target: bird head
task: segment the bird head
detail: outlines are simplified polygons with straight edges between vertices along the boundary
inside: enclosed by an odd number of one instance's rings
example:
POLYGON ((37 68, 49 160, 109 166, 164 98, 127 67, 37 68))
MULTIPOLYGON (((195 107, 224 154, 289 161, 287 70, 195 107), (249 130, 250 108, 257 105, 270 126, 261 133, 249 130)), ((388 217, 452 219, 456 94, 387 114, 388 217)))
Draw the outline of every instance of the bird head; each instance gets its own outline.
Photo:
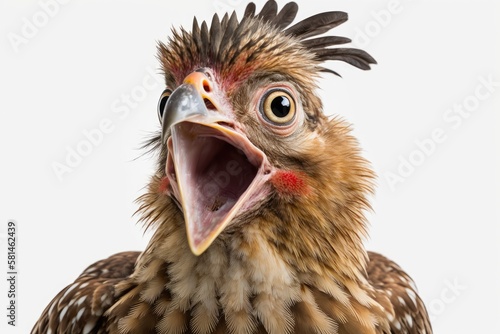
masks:
POLYGON ((166 44, 160 42, 158 55, 167 85, 157 106, 162 131, 152 142, 161 151, 157 174, 153 179, 153 186, 160 189, 160 195, 169 198, 160 202, 181 212, 191 250, 196 255, 200 255, 217 239, 228 239, 244 226, 262 221, 273 222, 268 228, 273 233, 284 237, 274 241, 277 247, 296 253, 312 251, 326 253, 331 250, 339 254, 352 252, 346 244, 358 245, 357 240, 364 231, 362 212, 367 206, 366 194, 370 191, 371 172, 359 155, 356 142, 349 134, 349 127, 337 118, 326 118, 315 80, 324 72, 334 72, 322 65, 329 60, 343 61, 366 71, 376 60, 360 49, 335 47, 350 42, 347 38, 335 36, 319 36, 348 20, 345 12, 328 12, 315 15, 291 26, 299 7, 294 3, 288 3, 279 12, 275 1, 268 1, 257 15, 253 2, 248 5, 241 20, 235 15, 214 16, 210 24, 194 20, 192 30, 173 31, 173 35, 166 44), (293 233, 311 231, 297 240, 293 233))

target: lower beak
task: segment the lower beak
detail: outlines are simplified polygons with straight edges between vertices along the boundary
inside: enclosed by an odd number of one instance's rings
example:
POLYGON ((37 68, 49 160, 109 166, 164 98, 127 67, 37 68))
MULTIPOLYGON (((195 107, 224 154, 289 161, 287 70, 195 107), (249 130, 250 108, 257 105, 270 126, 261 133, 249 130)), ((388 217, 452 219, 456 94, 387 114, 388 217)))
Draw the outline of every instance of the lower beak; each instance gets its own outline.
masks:
MULTIPOLYGON (((256 204, 265 200, 269 191, 266 185, 271 173, 271 167, 264 153, 250 142, 246 135, 235 126, 236 122, 228 117, 229 110, 208 109, 203 98, 194 85, 184 83, 172 93, 165 107, 162 138, 167 142, 169 152, 166 165, 166 173, 172 187, 171 193, 183 212, 190 248, 195 255, 201 255, 229 224, 256 204)), ((219 104, 215 101, 210 101, 216 109, 219 104)))

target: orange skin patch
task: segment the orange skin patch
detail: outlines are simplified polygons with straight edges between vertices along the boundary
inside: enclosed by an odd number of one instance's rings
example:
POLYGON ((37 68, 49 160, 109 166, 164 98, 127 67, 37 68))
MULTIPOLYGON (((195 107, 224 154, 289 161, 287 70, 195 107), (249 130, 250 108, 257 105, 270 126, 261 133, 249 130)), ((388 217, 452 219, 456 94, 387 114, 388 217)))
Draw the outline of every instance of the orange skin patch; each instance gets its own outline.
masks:
POLYGON ((305 179, 305 175, 301 172, 297 172, 284 170, 277 170, 273 176, 270 181, 271 183, 279 193, 283 195, 300 196, 308 195, 310 192, 310 188, 305 179))
POLYGON ((170 181, 169 180, 166 176, 162 178, 159 185, 158 190, 159 193, 162 194, 168 193, 168 189, 170 185, 170 181))

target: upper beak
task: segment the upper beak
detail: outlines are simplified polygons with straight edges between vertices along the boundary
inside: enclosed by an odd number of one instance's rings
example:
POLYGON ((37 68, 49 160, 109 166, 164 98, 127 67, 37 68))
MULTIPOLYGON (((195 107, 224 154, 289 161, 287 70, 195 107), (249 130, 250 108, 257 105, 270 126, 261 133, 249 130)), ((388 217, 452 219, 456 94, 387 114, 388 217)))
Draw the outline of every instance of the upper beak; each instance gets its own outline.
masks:
POLYGON ((170 181, 172 194, 183 212, 190 249, 196 255, 203 253, 217 237, 231 222, 234 218, 259 202, 264 200, 269 191, 266 185, 272 170, 265 154, 251 143, 235 118, 231 108, 227 106, 217 86, 202 72, 192 72, 185 80, 170 96, 164 110, 162 124, 162 143, 167 142, 169 152, 166 165, 166 174, 170 181))
POLYGON ((203 118, 206 124, 228 121, 227 117, 222 117, 221 113, 213 112, 209 112, 201 95, 195 86, 189 83, 184 83, 173 92, 169 98, 163 114, 162 125, 162 142, 165 143, 168 138, 168 132, 175 124, 197 118, 198 119, 203 118))

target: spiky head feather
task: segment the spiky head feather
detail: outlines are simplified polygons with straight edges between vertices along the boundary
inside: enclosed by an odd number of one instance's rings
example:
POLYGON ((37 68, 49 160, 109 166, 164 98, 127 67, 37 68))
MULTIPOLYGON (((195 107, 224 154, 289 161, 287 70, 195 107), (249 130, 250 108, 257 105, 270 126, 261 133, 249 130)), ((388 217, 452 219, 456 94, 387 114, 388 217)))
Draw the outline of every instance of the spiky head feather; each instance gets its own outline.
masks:
POLYGON ((210 67, 218 73, 222 84, 228 92, 255 72, 277 72, 292 76, 300 83, 321 71, 335 72, 321 66, 322 62, 329 60, 340 60, 367 71, 376 62, 369 54, 362 50, 351 48, 330 48, 334 46, 349 43, 350 39, 337 36, 316 37, 347 21, 347 13, 336 11, 323 13, 312 16, 289 27, 295 18, 298 10, 297 3, 287 3, 278 13, 276 1, 268 1, 259 14, 255 14, 255 4, 251 3, 247 6, 242 19, 238 20, 235 12, 223 16, 221 21, 216 13, 209 27, 204 20, 200 26, 195 17, 191 33, 185 30, 173 31, 173 36, 166 45, 159 43, 159 56, 168 85, 178 85, 186 75, 199 68, 210 67))

